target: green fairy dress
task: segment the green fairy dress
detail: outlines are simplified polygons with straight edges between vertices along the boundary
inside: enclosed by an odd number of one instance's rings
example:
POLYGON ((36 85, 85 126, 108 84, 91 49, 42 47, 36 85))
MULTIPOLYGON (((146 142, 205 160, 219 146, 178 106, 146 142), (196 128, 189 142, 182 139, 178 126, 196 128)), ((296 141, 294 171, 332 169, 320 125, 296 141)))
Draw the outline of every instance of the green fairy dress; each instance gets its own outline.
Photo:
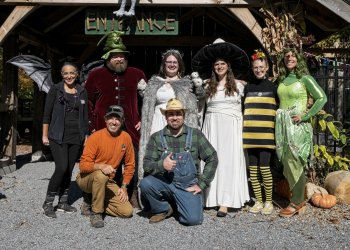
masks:
POLYGON ((279 159, 282 163, 284 167, 283 173, 288 181, 291 190, 304 172, 304 168, 312 151, 312 142, 313 134, 311 125, 309 121, 311 117, 318 113, 327 101, 327 97, 322 89, 317 83, 313 77, 309 75, 304 76, 300 79, 297 78, 295 74, 291 73, 278 85, 277 93, 280 101, 280 105, 276 115, 276 126, 275 130, 276 144, 276 152, 279 159), (308 111, 307 108, 308 95, 311 95, 315 101, 312 107, 308 111), (301 123, 294 123, 292 119, 292 115, 301 115, 301 123))

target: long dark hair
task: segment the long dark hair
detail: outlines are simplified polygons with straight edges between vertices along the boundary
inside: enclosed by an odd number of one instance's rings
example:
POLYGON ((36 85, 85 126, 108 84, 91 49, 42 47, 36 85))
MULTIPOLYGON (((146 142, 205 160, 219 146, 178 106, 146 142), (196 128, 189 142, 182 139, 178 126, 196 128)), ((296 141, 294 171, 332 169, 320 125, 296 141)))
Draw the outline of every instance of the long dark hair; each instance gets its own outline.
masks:
MULTIPOLYGON (((237 87, 235 79, 230 63, 223 59, 218 59, 215 61, 221 60, 225 61, 227 63, 228 67, 228 68, 225 87, 226 87, 225 94, 227 96, 233 96, 236 92, 238 95, 239 91, 237 87)), ((212 68, 212 70, 211 77, 208 82, 208 86, 206 90, 207 96, 211 98, 212 97, 217 93, 218 79, 218 78, 214 70, 214 64, 212 68)))

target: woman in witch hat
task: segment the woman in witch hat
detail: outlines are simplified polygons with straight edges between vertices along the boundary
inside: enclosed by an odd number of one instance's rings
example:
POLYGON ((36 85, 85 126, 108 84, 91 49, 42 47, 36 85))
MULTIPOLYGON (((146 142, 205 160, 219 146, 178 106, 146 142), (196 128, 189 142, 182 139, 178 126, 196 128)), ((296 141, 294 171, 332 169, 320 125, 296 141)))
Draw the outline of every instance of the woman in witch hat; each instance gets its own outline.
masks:
POLYGON ((235 79, 235 76, 241 77, 245 75, 249 68, 249 59, 244 51, 232 43, 225 42, 221 39, 217 39, 213 44, 203 47, 194 57, 192 61, 192 67, 194 71, 198 71, 201 78, 208 79, 206 82, 206 109, 204 117, 203 132, 213 146, 217 151, 219 162, 214 179, 209 187, 204 194, 206 207, 219 207, 217 214, 218 217, 225 217, 229 208, 235 208, 239 209, 250 199, 249 195, 246 171, 246 167, 242 142, 242 123, 243 121, 241 100, 243 96, 244 86, 242 82, 235 79))

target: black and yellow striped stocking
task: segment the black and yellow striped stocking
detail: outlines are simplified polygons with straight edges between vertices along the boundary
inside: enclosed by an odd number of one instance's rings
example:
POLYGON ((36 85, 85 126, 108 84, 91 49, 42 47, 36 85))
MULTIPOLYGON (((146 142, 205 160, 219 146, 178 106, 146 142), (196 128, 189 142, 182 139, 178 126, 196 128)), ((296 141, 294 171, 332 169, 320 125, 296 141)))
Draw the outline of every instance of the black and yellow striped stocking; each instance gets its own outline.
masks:
POLYGON ((259 180, 259 174, 258 167, 256 166, 249 166, 250 178, 250 179, 254 193, 255 197, 258 200, 256 201, 262 202, 261 184, 259 180))
POLYGON ((263 180, 265 194, 266 202, 271 202, 272 200, 272 199, 273 180, 270 168, 270 166, 260 166, 260 171, 262 176, 262 180, 263 180))

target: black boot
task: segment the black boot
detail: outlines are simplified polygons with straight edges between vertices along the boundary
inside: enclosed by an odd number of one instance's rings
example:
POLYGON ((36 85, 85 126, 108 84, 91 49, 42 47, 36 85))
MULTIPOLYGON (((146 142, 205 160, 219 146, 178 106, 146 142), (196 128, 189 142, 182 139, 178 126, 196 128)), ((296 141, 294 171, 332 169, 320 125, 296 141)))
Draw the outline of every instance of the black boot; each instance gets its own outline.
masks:
POLYGON ((57 217, 54 210, 53 203, 55 198, 56 192, 52 192, 48 191, 46 197, 45 201, 42 208, 43 208, 44 213, 46 217, 51 218, 55 218, 57 217))
POLYGON ((91 200, 92 202, 92 195, 91 193, 87 193, 83 192, 83 201, 81 207, 81 214, 85 216, 89 216, 92 215, 91 200))
POLYGON ((68 204, 68 189, 64 189, 66 190, 61 191, 59 197, 59 201, 57 207, 57 211, 68 213, 73 213, 77 211, 78 210, 74 207, 68 204))

